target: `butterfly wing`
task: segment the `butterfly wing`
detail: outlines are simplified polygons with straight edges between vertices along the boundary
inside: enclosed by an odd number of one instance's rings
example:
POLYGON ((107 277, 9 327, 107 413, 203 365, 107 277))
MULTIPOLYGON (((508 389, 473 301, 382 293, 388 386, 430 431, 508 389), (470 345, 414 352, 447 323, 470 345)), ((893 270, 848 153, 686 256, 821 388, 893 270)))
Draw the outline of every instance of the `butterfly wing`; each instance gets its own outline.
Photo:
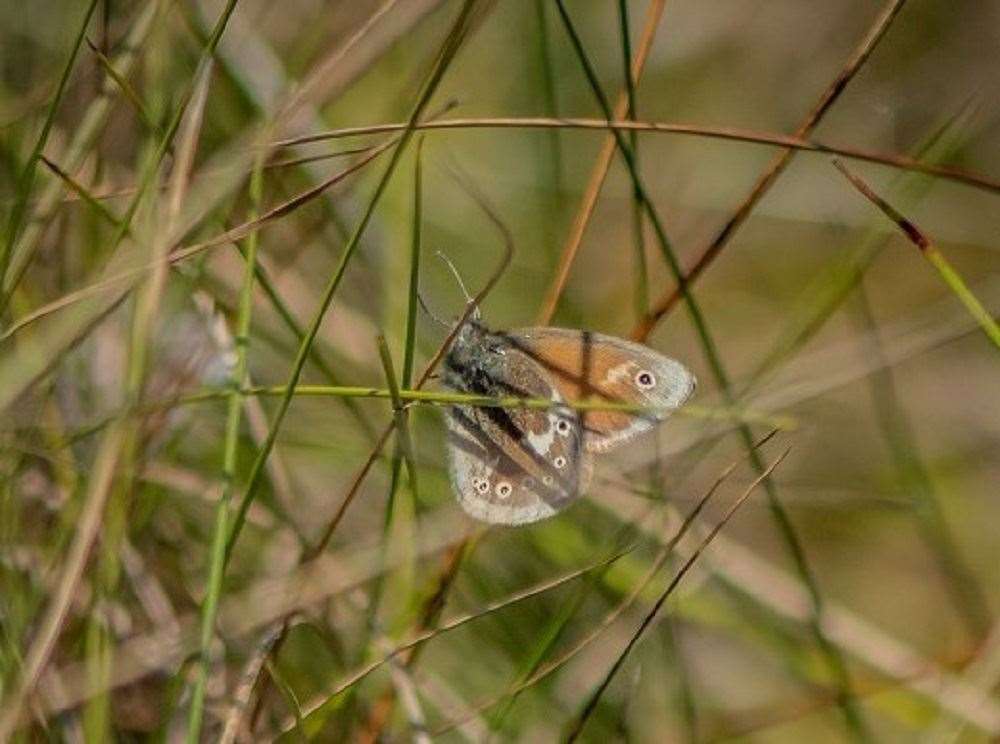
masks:
MULTIPOLYGON (((514 409, 461 406, 451 406, 447 415, 451 481, 460 503, 472 517, 491 523, 511 525, 531 523, 553 515, 565 507, 587 488, 593 467, 584 447, 576 413, 565 409, 514 409)), ((480 394, 551 399, 555 404, 564 400, 543 369, 523 353, 512 349, 505 353, 503 372, 485 380, 480 372, 474 392, 480 394)))
POLYGON ((658 409, 654 414, 638 414, 615 411, 580 411, 587 449, 592 452, 605 452, 652 428, 688 399, 695 389, 696 381, 692 373, 680 363, 639 344, 614 337, 585 331, 544 327, 509 332, 511 343, 542 366, 563 398, 567 400, 594 399, 648 406, 658 409))

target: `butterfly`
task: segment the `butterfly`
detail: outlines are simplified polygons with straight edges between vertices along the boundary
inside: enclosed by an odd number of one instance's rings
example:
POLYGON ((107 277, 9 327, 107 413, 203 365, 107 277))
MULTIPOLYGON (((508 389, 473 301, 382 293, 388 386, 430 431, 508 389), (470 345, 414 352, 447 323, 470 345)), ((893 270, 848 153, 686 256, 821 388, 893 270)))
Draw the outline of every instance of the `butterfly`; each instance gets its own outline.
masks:
POLYGON ((561 511, 586 490, 593 471, 593 455, 610 451, 653 427, 692 396, 697 380, 685 366, 644 346, 615 337, 592 332, 550 327, 536 327, 506 332, 490 330, 481 323, 478 314, 464 324, 445 356, 443 382, 458 392, 494 397, 511 396, 552 400, 551 408, 510 408, 455 405, 448 408, 447 418, 451 484, 463 509, 474 518, 493 524, 522 525, 545 519, 561 511), (652 412, 636 413, 612 410, 576 410, 564 404, 588 398, 648 407, 652 412))

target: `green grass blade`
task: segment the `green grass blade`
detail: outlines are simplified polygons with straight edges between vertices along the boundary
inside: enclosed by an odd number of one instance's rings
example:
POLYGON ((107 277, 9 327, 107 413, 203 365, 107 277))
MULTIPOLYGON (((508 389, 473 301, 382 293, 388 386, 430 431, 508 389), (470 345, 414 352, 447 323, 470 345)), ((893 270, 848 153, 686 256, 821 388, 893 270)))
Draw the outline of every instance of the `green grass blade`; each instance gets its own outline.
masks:
MULTIPOLYGON (((772 481, 765 477, 764 484, 768 507, 799 575, 808 588, 813 609, 810 629, 836 680, 838 702, 848 729, 856 740, 865 741, 870 738, 853 699, 846 663, 838 649, 827 638, 819 623, 822 610, 822 598, 815 578, 806 558, 804 549, 788 514, 778 498, 777 490, 772 481)), ((658 212, 646 192, 632 152, 621 131, 612 129, 618 149, 625 163, 637 194, 651 223, 661 252, 687 308, 707 361, 727 404, 732 406, 736 401, 729 378, 704 316, 691 291, 690 285, 672 247, 658 212)), ((606 119, 611 121, 612 111, 583 45, 562 0, 556 0, 560 15, 584 73, 606 119)), ((754 435, 746 425, 740 425, 738 433, 759 475, 765 473, 765 465, 753 447, 754 435)))
POLYGON ((412 382, 416 337, 416 324, 419 288, 419 278, 422 232, 423 206, 423 191, 422 158, 424 139, 420 138, 417 145, 414 169, 414 187, 409 280, 407 313, 403 355, 403 363, 400 384, 403 389, 410 389, 412 382))
MULTIPOLYGON (((648 311, 649 301, 648 271, 647 265, 644 226, 644 211, 641 195, 633 183, 632 214, 633 245, 635 252, 635 281, 634 300, 637 322, 645 316, 648 311)), ((619 32, 621 38, 622 66, 628 104, 627 119, 636 120, 638 116, 634 76, 632 69, 632 55, 631 32, 627 0, 618 0, 619 32)), ((629 144, 638 165, 639 158, 638 143, 638 132, 633 130, 629 134, 629 144)))
POLYGON ((256 494, 265 461, 269 454, 290 404, 309 351, 350 260, 353 255, 381 197, 414 131, 413 126, 420 118, 461 43, 475 0, 466 0, 442 48, 441 52, 409 118, 407 129, 403 132, 354 232, 345 247, 340 262, 333 273, 323 294, 317 311, 294 360, 286 391, 280 402, 266 440, 253 464, 245 491, 236 514, 226 549, 226 563, 245 521, 247 511, 256 494))
POLYGON ((1000 349, 1000 327, 971 290, 961 276, 924 232, 876 193, 859 177, 846 168, 842 162, 834 160, 834 164, 856 188, 890 219, 938 272, 944 282, 958 298, 977 322, 994 346, 1000 349))
POLYGON ((596 707, 602 695, 623 665, 631 651, 642 637, 680 582, 711 542, 758 486, 767 479, 772 472, 788 455, 790 448, 787 449, 753 481, 742 494, 728 509, 691 555, 684 563, 647 613, 640 625, 587 701, 578 717, 570 725, 566 739, 567 744, 576 741, 582 733, 583 729, 596 707))
POLYGON ((17 240, 20 234, 35 179, 37 164, 41 157, 55 120, 55 116, 64 94, 79 51, 85 37, 87 27, 97 5, 97 0, 90 0, 67 61, 64 67, 53 98, 49 105, 42 129, 21 175, 16 192, 15 203, 9 216, 6 234, 0 251, 0 310, 7 305, 7 297, 4 291, 6 277, 17 240))
MULTIPOLYGON (((249 340, 259 241, 259 234, 254 232, 246 239, 244 268, 234 340, 236 347, 236 361, 230 377, 231 390, 228 397, 223 447, 222 479, 223 489, 216 507, 205 599, 202 604, 199 654, 194 671, 194 684, 189 712, 187 735, 189 741, 198 742, 201 731, 211 643, 215 633, 215 625, 223 578, 225 547, 229 532, 229 517, 236 476, 239 436, 244 401, 242 391, 247 377, 249 340)), ((259 214, 263 187, 263 160, 258 158, 250 183, 251 219, 259 214)))
POLYGON ((125 76, 120 74, 111 60, 94 45, 88 38, 86 42, 89 48, 107 75, 116 84, 135 111, 142 124, 152 133, 158 133, 157 128, 134 88, 125 76))

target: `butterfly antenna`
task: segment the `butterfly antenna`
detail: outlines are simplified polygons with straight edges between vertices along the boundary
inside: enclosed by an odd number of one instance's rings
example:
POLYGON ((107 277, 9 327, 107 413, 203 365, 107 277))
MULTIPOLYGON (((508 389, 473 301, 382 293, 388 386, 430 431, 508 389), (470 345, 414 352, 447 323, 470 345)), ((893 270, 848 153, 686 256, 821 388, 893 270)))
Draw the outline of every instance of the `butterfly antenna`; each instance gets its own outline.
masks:
MULTIPOLYGON (((453 274, 465 298, 467 303, 475 303, 474 299, 469 293, 457 269, 454 264, 447 255, 440 251, 437 251, 436 254, 449 268, 453 274)), ((480 316, 480 312, 477 306, 473 315, 477 320, 480 316)))
POLYGON ((450 328, 452 326, 443 320, 429 308, 421 293, 418 290, 417 297, 418 301, 424 313, 436 322, 446 328, 450 328))

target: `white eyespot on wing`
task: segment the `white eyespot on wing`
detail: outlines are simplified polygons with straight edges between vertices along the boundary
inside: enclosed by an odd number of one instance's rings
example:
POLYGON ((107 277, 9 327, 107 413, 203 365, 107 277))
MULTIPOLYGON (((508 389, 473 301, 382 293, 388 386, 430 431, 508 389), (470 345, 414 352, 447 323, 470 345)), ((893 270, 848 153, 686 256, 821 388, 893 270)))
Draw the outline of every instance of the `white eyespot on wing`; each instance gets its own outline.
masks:
POLYGON ((641 390, 648 391, 656 387, 657 381, 655 375, 651 372, 649 370, 641 369, 635 375, 633 379, 635 386, 641 390))
POLYGON ((458 502, 465 512, 473 518, 487 523, 513 526, 532 523, 552 516, 560 510, 542 498, 534 489, 534 481, 526 475, 519 486, 514 486, 517 480, 502 476, 497 471, 499 456, 491 451, 492 443, 481 426, 480 411, 466 407, 456 407, 456 411, 446 417, 449 431, 448 444, 450 480, 458 502))

